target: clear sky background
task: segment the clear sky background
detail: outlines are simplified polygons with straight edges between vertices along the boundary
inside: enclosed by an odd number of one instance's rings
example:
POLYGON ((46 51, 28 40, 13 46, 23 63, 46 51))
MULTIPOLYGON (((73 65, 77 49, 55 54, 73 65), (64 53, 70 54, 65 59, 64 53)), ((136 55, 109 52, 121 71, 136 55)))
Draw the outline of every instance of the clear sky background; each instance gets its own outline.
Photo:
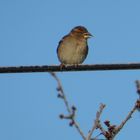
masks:
MULTIPOLYGON (((62 0, 0 0, 0 66, 38 65, 53 65, 60 64, 57 58, 56 50, 59 40, 65 35, 74 27, 78 25, 83 25, 96 37, 89 39, 89 54, 84 64, 120 63, 140 62, 140 0, 68 0, 70 1, 62 0)), ((57 98, 56 85, 56 81, 47 73, 31 73, 29 74, 0 74, 0 140, 69 140, 73 139, 78 140, 82 139, 75 129, 68 126, 68 121, 59 119, 58 115, 65 112, 65 107, 62 101, 57 98)), ((119 71, 77 72, 57 73, 62 82, 66 94, 71 105, 75 105, 78 109, 76 117, 81 127, 86 134, 91 127, 100 103, 107 104, 101 118, 102 122, 108 118, 112 123, 117 125, 122 121, 133 106, 137 98, 134 80, 140 79, 140 70, 132 71, 119 71)), ((135 113, 131 120, 126 125, 116 138, 117 140, 121 140, 125 139, 129 140, 134 139, 139 139, 140 125, 140 113, 135 113)), ((98 134, 97 132, 94 136, 98 134)))

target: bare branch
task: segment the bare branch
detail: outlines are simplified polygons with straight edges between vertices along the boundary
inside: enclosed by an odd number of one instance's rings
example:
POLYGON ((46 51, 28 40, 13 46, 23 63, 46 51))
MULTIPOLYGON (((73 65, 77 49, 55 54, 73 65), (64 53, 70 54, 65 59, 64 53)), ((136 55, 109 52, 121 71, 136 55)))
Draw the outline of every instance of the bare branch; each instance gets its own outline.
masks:
POLYGON ((71 115, 71 108, 70 108, 67 100, 64 92, 63 88, 59 79, 56 75, 55 73, 51 72, 49 73, 54 77, 57 82, 58 85, 57 90, 62 98, 64 99, 64 102, 67 110, 71 115), (60 91, 60 92, 59 93, 59 91, 60 91))
MULTIPOLYGON (((54 77, 58 84, 57 90, 59 93, 58 92, 58 97, 60 97, 64 101, 68 114, 67 116, 66 116, 62 114, 60 116, 61 119, 67 119, 71 120, 70 125, 72 126, 74 125, 77 130, 80 134, 82 136, 83 140, 100 140, 97 138, 98 136, 102 135, 108 140, 113 140, 115 137, 120 131, 131 117, 136 110, 140 110, 140 99, 137 100, 134 106, 131 111, 130 111, 126 117, 121 123, 121 124, 117 126, 115 125, 111 125, 110 121, 108 120, 107 120, 103 123, 107 126, 107 130, 105 130, 102 126, 100 122, 100 117, 104 108, 105 108, 105 105, 103 104, 100 105, 99 111, 97 111, 96 116, 96 118, 94 122, 92 127, 87 136, 85 136, 83 132, 79 126, 75 119, 75 113, 76 109, 73 105, 73 107, 70 107, 70 106, 65 95, 62 85, 59 79, 56 75, 55 73, 51 72, 49 73, 54 77), (102 132, 96 137, 92 138, 91 139, 93 132, 96 130, 94 129, 98 129, 102 132)), ((140 97, 140 81, 137 80, 136 82, 137 92, 140 97)))
POLYGON ((128 114, 126 117, 116 129, 115 134, 116 135, 123 127, 131 117, 133 113, 137 110, 137 101, 136 103, 132 109, 128 114))
POLYGON ((96 116, 96 118, 93 124, 93 126, 91 130, 90 130, 86 139, 87 140, 91 140, 91 137, 95 129, 99 128, 100 122, 100 120, 99 120, 103 110, 105 107, 104 103, 103 105, 102 103, 99 108, 99 111, 97 111, 96 116))
POLYGON ((108 120, 104 122, 108 129, 107 131, 103 129, 103 128, 100 123, 99 123, 98 127, 103 135, 104 135, 107 140, 114 140, 115 137, 120 131, 128 121, 131 117, 132 115, 137 109, 138 108, 140 107, 140 100, 137 100, 136 104, 134 106, 131 111, 130 111, 126 117, 121 123, 119 126, 113 125, 110 124, 110 120, 109 122, 108 120))
POLYGON ((75 119, 75 114, 76 108, 74 106, 72 107, 71 108, 66 97, 61 83, 59 79, 55 73, 51 72, 50 73, 54 78, 56 80, 58 85, 57 90, 59 93, 58 94, 59 96, 57 97, 61 97, 61 100, 62 98, 64 102, 66 107, 67 111, 69 114, 68 116, 65 116, 61 114, 60 117, 60 118, 64 119, 62 118, 66 119, 70 119, 71 121, 70 125, 72 126, 73 124, 77 130, 81 136, 82 136, 83 140, 86 140, 86 136, 85 138, 84 134, 79 125, 75 119))
MULTIPOLYGON (((124 120, 125 121, 121 121, 123 122, 116 128, 116 134, 115 135, 121 130, 126 123, 131 117, 133 113, 137 110, 140 110, 140 99, 139 100, 137 100, 134 106, 130 112, 128 114, 124 120)), ((139 96, 139 99, 140 97, 140 81, 138 80, 136 80, 136 84, 137 92, 139 96)))
POLYGON ((18 66, 6 67, 2 67, 1 65, 0 69, 0 73, 23 73, 40 72, 59 72, 66 71, 64 72, 73 71, 97 71, 114 70, 135 70, 140 69, 140 63, 124 63, 120 64, 100 64, 84 65, 68 65, 64 67, 58 66, 59 65, 55 65, 47 66, 49 65, 37 66, 18 66))

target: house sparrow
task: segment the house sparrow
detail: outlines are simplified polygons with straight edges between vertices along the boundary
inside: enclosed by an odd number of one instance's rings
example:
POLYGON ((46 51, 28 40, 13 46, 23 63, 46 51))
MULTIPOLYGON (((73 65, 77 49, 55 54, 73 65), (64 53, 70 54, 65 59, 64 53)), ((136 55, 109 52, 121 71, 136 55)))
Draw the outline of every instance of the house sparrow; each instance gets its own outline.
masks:
POLYGON ((62 65, 69 65, 67 64, 73 65, 71 64, 77 65, 83 63, 83 62, 87 56, 88 52, 88 48, 87 39, 91 37, 92 36, 85 27, 81 26, 76 26, 78 27, 74 27, 70 32, 70 33, 65 36, 60 40, 57 50, 57 54, 58 58, 62 65))

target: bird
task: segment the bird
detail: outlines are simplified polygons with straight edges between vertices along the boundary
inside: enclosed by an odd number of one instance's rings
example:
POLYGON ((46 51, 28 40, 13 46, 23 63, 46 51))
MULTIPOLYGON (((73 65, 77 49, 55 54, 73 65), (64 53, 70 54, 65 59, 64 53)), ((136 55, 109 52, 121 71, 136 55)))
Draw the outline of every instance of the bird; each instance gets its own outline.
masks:
POLYGON ((88 54, 88 44, 87 42, 88 38, 92 37, 92 34, 88 32, 88 30, 83 26, 77 26, 75 27, 66 35, 59 41, 57 49, 57 55, 59 60, 62 66, 63 65, 78 65, 83 63, 86 58, 88 54))

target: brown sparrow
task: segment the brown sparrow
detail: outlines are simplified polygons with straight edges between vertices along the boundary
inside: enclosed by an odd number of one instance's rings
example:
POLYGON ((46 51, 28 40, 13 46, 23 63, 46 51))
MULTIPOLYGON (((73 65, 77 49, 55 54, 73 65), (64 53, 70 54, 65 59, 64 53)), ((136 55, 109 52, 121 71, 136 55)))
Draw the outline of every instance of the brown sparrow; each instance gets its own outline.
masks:
POLYGON ((83 62, 87 56, 88 52, 88 48, 87 39, 91 37, 92 36, 85 27, 81 26, 76 26, 78 27, 75 27, 71 30, 69 34, 63 37, 59 43, 57 50, 57 52, 58 58, 62 65, 73 64, 77 65, 83 63, 83 62))

